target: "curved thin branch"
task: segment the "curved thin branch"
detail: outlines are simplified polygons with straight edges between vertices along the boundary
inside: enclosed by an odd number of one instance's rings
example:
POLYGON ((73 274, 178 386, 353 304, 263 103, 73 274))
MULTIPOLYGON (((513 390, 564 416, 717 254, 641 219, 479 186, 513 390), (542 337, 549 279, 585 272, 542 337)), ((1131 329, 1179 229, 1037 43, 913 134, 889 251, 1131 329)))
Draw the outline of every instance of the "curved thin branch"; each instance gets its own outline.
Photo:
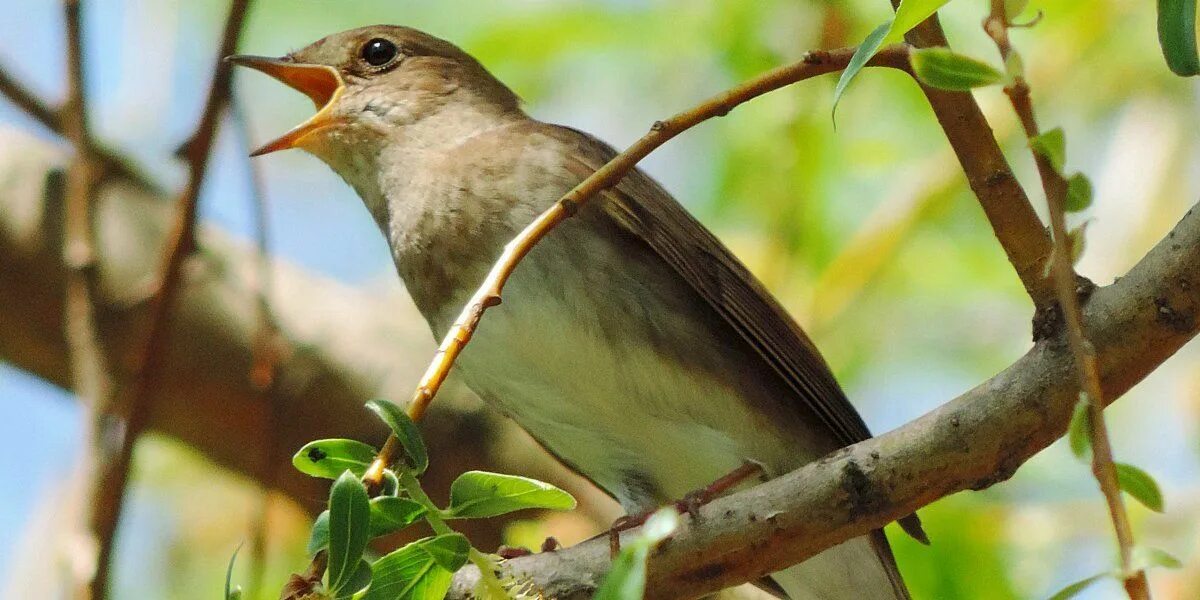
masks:
MULTIPOLYGON (((784 476, 701 507, 697 517, 656 550, 650 559, 649 598, 690 598, 749 581, 801 561, 825 549, 882 526, 952 493, 982 489, 1009 478, 1021 464, 1060 437, 1065 432, 1080 390, 1072 353, 1063 335, 1040 342, 1008 368, 972 390, 899 429, 840 450, 784 476)), ((1194 207, 1162 241, 1119 281, 1095 292, 1084 310, 1084 325, 1095 347, 1105 399, 1111 402, 1155 369, 1200 331, 1200 214, 1194 207)), ((568 549, 513 559, 505 564, 517 578, 555 598, 588 598, 610 566, 607 539, 595 539, 568 549)), ((467 598, 477 575, 470 566, 457 574, 450 599, 467 598)))
MULTIPOLYGON (((455 360, 468 343, 486 310, 500 303, 503 286, 518 264, 533 247, 557 225, 574 214, 582 203, 620 181, 644 157, 681 133, 711 118, 725 116, 737 106, 767 93, 810 78, 845 69, 856 48, 843 48, 834 50, 809 52, 799 62, 774 69, 711 98, 693 108, 653 124, 649 132, 574 188, 538 217, 509 242, 485 279, 447 333, 408 405, 408 414, 415 420, 419 420, 447 377, 455 360)), ((390 437, 364 478, 369 487, 379 486, 384 468, 395 460, 400 449, 396 438, 390 437)), ((908 71, 908 46, 895 45, 880 50, 867 65, 889 67, 908 71)))

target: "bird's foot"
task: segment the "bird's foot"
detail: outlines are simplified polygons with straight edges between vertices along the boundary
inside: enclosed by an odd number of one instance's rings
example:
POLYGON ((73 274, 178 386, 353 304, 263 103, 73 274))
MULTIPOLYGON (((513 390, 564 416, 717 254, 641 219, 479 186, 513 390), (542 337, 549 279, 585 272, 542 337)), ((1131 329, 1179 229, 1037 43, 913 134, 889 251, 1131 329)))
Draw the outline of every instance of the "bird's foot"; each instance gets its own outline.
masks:
MULTIPOLYGON (((762 464, 754 461, 745 461, 741 466, 703 487, 688 493, 681 499, 674 502, 674 507, 681 513, 687 514, 694 520, 698 518, 698 509, 727 491, 755 476, 762 478, 766 478, 766 469, 762 464)), ((651 510, 633 515, 623 516, 614 521, 608 532, 610 549, 610 554, 614 559, 620 550, 620 532, 641 526, 655 511, 651 510)))
MULTIPOLYGON (((506 560, 531 555, 534 552, 525 547, 501 545, 497 550, 495 554, 506 560)), ((541 543, 540 552, 556 552, 560 546, 559 542, 553 536, 549 536, 541 543)))

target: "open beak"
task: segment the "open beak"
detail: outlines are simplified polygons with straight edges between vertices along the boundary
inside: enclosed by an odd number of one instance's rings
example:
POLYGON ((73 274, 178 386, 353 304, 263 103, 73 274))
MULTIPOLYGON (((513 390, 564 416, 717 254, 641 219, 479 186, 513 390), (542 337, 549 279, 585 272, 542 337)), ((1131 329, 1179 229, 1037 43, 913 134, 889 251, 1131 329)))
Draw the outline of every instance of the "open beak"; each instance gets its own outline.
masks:
POLYGON ((304 138, 335 123, 336 119, 332 115, 332 109, 345 87, 336 69, 325 65, 296 63, 291 60, 247 55, 233 55, 224 59, 233 64, 253 68, 269 75, 292 88, 305 94, 312 100, 318 111, 314 116, 281 136, 252 152, 249 156, 258 156, 277 151, 300 146, 304 138))

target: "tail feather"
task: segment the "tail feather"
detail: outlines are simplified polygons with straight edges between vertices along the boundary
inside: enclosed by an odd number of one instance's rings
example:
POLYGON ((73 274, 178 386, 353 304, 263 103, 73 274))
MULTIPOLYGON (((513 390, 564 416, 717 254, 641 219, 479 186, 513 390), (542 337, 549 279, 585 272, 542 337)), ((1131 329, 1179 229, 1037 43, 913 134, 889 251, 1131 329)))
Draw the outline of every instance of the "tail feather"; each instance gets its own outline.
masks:
POLYGON ((802 563, 771 575, 772 579, 784 590, 790 600, 856 600, 866 598, 886 600, 911 600, 910 596, 897 568, 894 557, 882 530, 876 530, 867 535, 853 539, 828 549, 802 563))

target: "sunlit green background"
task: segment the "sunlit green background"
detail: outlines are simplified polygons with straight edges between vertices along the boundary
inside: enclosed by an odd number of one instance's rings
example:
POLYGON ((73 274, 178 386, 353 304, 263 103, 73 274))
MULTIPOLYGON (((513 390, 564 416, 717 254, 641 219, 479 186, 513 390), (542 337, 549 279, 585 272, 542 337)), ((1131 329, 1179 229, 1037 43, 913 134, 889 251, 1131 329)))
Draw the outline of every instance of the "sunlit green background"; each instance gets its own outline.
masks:
MULTIPOLYGON (((1029 345, 1030 306, 980 212, 922 95, 902 74, 866 71, 839 106, 836 128, 831 117, 832 78, 816 80, 767 96, 682 136, 647 159, 643 165, 736 251, 812 334, 875 432, 896 427, 979 383, 1018 357, 1029 345)), ((630 144, 653 122, 764 69, 798 59, 806 49, 853 45, 889 14, 889 2, 789 0, 577 0, 399 1, 261 0, 254 2, 242 52, 278 55, 341 29, 382 22, 410 25, 459 43, 517 91, 535 116, 590 131, 618 147, 630 144)), ((1080 271, 1103 285, 1127 269, 1195 202, 1200 189, 1197 84, 1169 74, 1156 45, 1153 4, 1144 0, 1034 1, 1028 14, 1045 11, 1037 27, 1013 31, 1014 41, 1024 55, 1040 120, 1068 132, 1068 169, 1088 172, 1098 189, 1080 271)), ((921 511, 934 545, 926 548, 893 534, 899 564, 916 598, 1045 598, 1069 582, 1112 568, 1115 551, 1103 504, 1090 473, 1058 443, 1028 463, 1011 480, 984 492, 954 495, 921 511)), ((169 154, 190 129, 203 98, 226 3, 213 0, 101 0, 84 2, 93 119, 102 139, 139 159, 161 180, 178 185, 184 174, 169 154)), ((244 538, 261 501, 256 487, 208 466, 203 458, 166 440, 152 439, 139 450, 130 512, 123 523, 115 598, 217 598, 228 557, 244 538)), ((1165 488, 1165 514, 1130 506, 1139 540, 1183 559, 1184 570, 1152 572, 1151 583, 1160 598, 1200 598, 1200 349, 1193 343, 1108 412, 1117 455, 1150 471, 1165 488)), ((37 508, 77 453, 81 416, 67 395, 9 367, 0 370, 0 434, 22 450, 0 454, 0 584, 32 575, 39 558, 21 550, 54 522, 37 508)), ((397 286, 382 240, 350 189, 317 160, 295 151, 262 159, 277 255, 354 284, 397 286)), ((62 94, 61 16, 52 0, 7 0, 0 24, 0 61, 50 98, 62 94)), ((223 134, 202 209, 206 222, 246 235, 249 231, 244 149, 235 136, 223 134)), ((260 143, 309 116, 311 103, 264 77, 239 72, 235 92, 260 143)), ((304 514, 283 500, 272 505, 262 598, 274 597, 287 572, 303 567, 304 514)), ((995 51, 980 29, 986 1, 956 0, 942 14, 955 47, 994 62, 995 51)), ((1030 161, 1001 92, 991 88, 976 94, 1023 181, 1033 183, 1030 161)), ((550 534, 574 541, 595 531, 562 519, 511 528, 515 542, 550 534)), ((0 125, 40 130, 1 100, 0 125)), ((1115 598, 1120 588, 1105 582, 1082 597, 1115 598)))

